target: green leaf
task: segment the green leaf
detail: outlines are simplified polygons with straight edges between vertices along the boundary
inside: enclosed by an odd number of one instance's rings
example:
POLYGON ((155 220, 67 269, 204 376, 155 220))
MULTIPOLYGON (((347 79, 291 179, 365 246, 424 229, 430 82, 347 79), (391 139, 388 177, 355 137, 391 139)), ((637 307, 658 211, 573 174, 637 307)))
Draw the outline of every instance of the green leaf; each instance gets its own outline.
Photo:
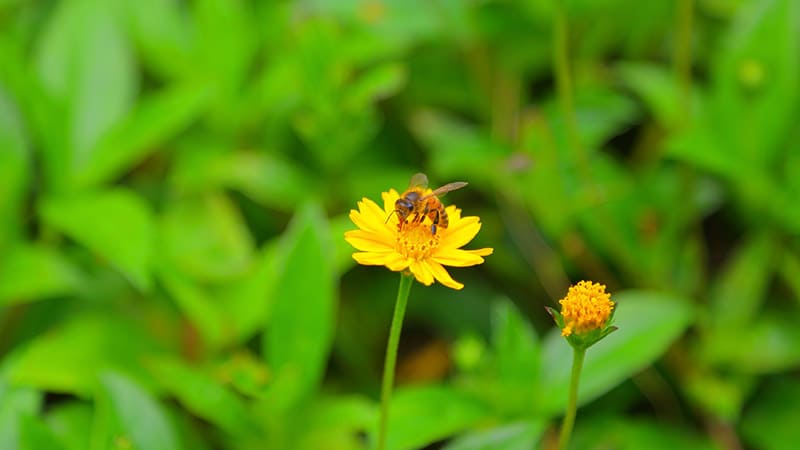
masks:
POLYGON ((202 342, 216 350, 228 341, 225 313, 210 294, 201 286, 184 276, 169 268, 162 268, 159 272, 159 278, 166 290, 181 310, 198 330, 203 339, 202 342))
MULTIPOLYGON (((627 378, 642 370, 658 358, 684 331, 693 319, 691 306, 685 299, 658 292, 628 291, 611 295, 616 304, 614 324, 620 328, 589 349, 588 348, 581 377, 578 399, 580 404, 584 404, 603 394, 627 378)), ((554 328, 543 341, 542 369, 537 408, 544 415, 554 415, 564 410, 566 406, 570 377, 572 350, 558 330, 554 328)))
POLYGON ((726 329, 722 332, 712 332, 709 337, 711 341, 707 346, 713 346, 714 354, 702 354, 703 359, 709 363, 727 366, 732 364, 740 373, 751 374, 765 374, 777 372, 797 367, 800 362, 800 329, 797 325, 800 316, 796 313, 787 313, 777 314, 770 312, 764 312, 758 317, 739 328, 726 329))
POLYGON ((270 314, 275 297, 271 295, 277 282, 276 268, 279 263, 277 256, 277 245, 271 242, 264 245, 256 257, 249 271, 243 277, 221 287, 218 297, 220 302, 224 305, 225 315, 234 338, 238 343, 247 340, 261 328, 270 314))
POLYGON ((201 64, 194 69, 201 73, 203 78, 212 80, 215 84, 215 96, 208 112, 214 126, 235 129, 239 126, 241 120, 237 114, 239 107, 237 102, 242 84, 253 67, 257 49, 258 37, 253 4, 242 0, 201 0, 192 3, 192 12, 195 42, 193 59, 201 64))
POLYGON ((493 343, 496 354, 496 361, 498 376, 504 382, 520 382, 535 383, 534 378, 539 371, 540 357, 540 347, 536 333, 526 319, 522 317, 510 300, 505 299, 496 303, 492 312, 493 343))
POLYGON ((140 55, 146 65, 153 68, 159 75, 172 78, 190 77, 195 74, 197 63, 191 59, 190 49, 193 43, 191 32, 191 24, 183 10, 182 5, 179 0, 140 0, 118 2, 126 21, 131 37, 139 50, 140 55))
POLYGON ((121 442, 127 443, 128 447, 152 450, 177 450, 182 448, 179 439, 166 411, 150 393, 131 379, 119 373, 107 371, 100 375, 100 387, 98 395, 98 419, 96 423, 100 446, 94 446, 98 450, 117 446, 122 447, 121 442))
POLYGON ((604 415, 599 417, 583 417, 576 426, 572 448, 604 448, 624 450, 634 450, 638 449, 659 450, 683 449, 690 450, 713 450, 719 448, 707 437, 698 435, 687 427, 679 427, 659 421, 635 419, 628 417, 620 417, 604 415))
POLYGON ((315 192, 316 180, 283 155, 273 153, 250 151, 230 151, 222 145, 209 144, 200 142, 190 142, 181 153, 172 172, 173 180, 178 187, 189 192, 206 192, 212 189, 225 188, 237 190, 264 206, 291 209, 304 200, 309 192, 315 192))
POLYGON ((352 0, 332 2, 321 0, 308 1, 308 6, 318 13, 332 16, 344 21, 357 20, 367 27, 370 37, 391 49, 398 51, 428 38, 437 37, 444 28, 458 36, 468 24, 466 9, 473 2, 444 2, 438 5, 424 3, 412 4, 402 1, 390 0, 376 6, 363 4, 352 0))
POLYGON ((43 449, 62 450, 63 448, 49 429, 36 417, 26 414, 13 414, 7 411, 0 414, 0 448, 7 450, 38 450, 43 449))
POLYGON ((510 423, 484 430, 472 431, 456 438, 445 446, 443 450, 529 450, 535 447, 545 429, 545 423, 539 420, 510 423))
POLYGON ((204 69, 219 77, 225 86, 234 86, 245 75, 256 49, 255 45, 256 31, 254 27, 252 5, 241 0, 202 0, 193 4, 194 23, 198 28, 198 48, 202 59, 207 65, 204 69))
POLYGON ((694 167, 725 178, 737 178, 741 172, 740 161, 730 157, 724 146, 720 145, 714 133, 714 126, 705 118, 701 117, 698 122, 685 130, 669 136, 666 144, 667 156, 683 161, 694 167))
POLYGON ((135 193, 121 188, 104 191, 45 198, 39 206, 39 212, 44 222, 107 260, 141 290, 148 290, 151 285, 150 260, 153 250, 154 240, 153 219, 148 204, 135 193))
POLYGON ((800 402, 800 386, 794 378, 783 377, 764 384, 758 394, 753 398, 753 402, 744 413, 740 426, 743 437, 750 447, 766 450, 790 450, 796 448, 796 443, 800 441, 800 429, 797 425, 800 421, 800 410, 796 407, 800 402))
POLYGON ((66 106, 66 114, 60 118, 66 129, 66 160, 58 161, 64 156, 56 155, 57 149, 51 149, 46 163, 50 164, 51 172, 61 171, 67 178, 71 175, 73 167, 80 167, 91 158, 91 150, 105 133, 127 114, 134 103, 139 82, 131 47, 113 10, 112 4, 101 0, 81 0, 73 2, 59 4, 52 15, 42 36, 36 57, 37 70, 50 95, 66 106), (67 166, 55 167, 58 162, 68 162, 67 166))
POLYGON ((726 265, 720 272, 712 287, 710 294, 710 315, 713 326, 728 328, 739 328, 747 325, 756 315, 765 299, 771 278, 776 269, 770 262, 777 255, 777 251, 774 239, 769 233, 760 233, 752 235, 739 247, 726 265))
POLYGON ((300 435, 296 448, 300 450, 316 450, 327 447, 335 448, 339 450, 360 450, 364 448, 361 437, 358 435, 373 426, 377 418, 377 405, 370 401, 361 397, 336 395, 336 397, 322 397, 309 406, 303 413, 302 424, 294 431, 300 435))
POLYGON ((0 414, 5 414, 9 412, 16 414, 23 413, 31 415, 35 415, 40 411, 43 401, 43 394, 37 390, 27 387, 15 386, 8 383, 4 378, 0 378, 0 414))
POLYGON ((680 387, 690 402, 708 415, 733 424, 738 421, 743 407, 756 381, 755 377, 735 372, 721 372, 712 368, 696 365, 685 373, 681 381, 680 387))
POLYGON ((779 269, 782 281, 791 289, 791 291, 794 295, 795 301, 796 299, 800 305, 800 255, 795 254, 791 249, 785 249, 779 263, 779 269))
POLYGON ((20 387, 9 384, 4 378, 0 378, 0 448, 7 450, 35 450, 41 448, 53 448, 60 449, 51 434, 36 418, 43 404, 43 396, 41 392, 25 387, 20 387))
POLYGON ((204 195, 181 198, 169 204, 161 222, 161 237, 164 244, 166 255, 176 268, 195 279, 205 281, 223 281, 242 274, 249 268, 253 253, 253 241, 236 204, 226 195, 214 191, 204 195))
POLYGON ((619 65, 617 69, 625 85, 644 101, 647 107, 661 125, 668 126, 677 124, 680 118, 679 101, 680 97, 674 75, 668 68, 659 65, 634 62, 626 62, 619 65))
POLYGON ((79 188, 88 188, 110 180, 118 176, 159 148, 163 143, 189 126, 201 114, 209 96, 207 83, 184 83, 141 98, 133 110, 107 131, 89 151, 89 156, 75 169, 74 182, 79 188))
MULTIPOLYGON (((338 26, 328 20, 305 21, 286 58, 292 63, 291 71, 273 70, 266 71, 262 93, 270 103, 278 102, 278 107, 293 106, 288 119, 296 132, 311 151, 318 164, 332 173, 344 173, 380 130, 380 115, 372 103, 364 107, 358 103, 367 100, 358 83, 358 75, 369 71, 370 66, 351 60, 348 35, 341 32, 338 26), (295 74, 288 84, 284 82, 287 72, 295 74), (291 95, 284 94, 287 84, 291 95)), ((364 43, 356 38, 352 38, 354 47, 364 43)))
POLYGON ((315 391, 321 383, 333 337, 335 313, 336 286, 330 249, 328 224, 320 208, 314 205, 306 205, 296 214, 277 251, 280 263, 277 269, 277 279, 273 293, 274 303, 262 344, 265 357, 275 374, 274 392, 282 400, 276 400, 279 405, 292 404, 315 391))
POLYGON ((439 111, 422 110, 415 113, 411 119, 411 129, 414 133, 430 150, 432 157, 432 164, 438 172, 446 175, 459 173, 468 174, 470 182, 477 179, 486 179, 491 177, 494 172, 501 172, 510 150, 490 137, 479 129, 466 122, 439 111))
POLYGON ((206 342, 214 349, 248 338, 262 325, 270 303, 269 291, 274 281, 274 252, 272 247, 255 256, 249 232, 235 204, 226 196, 215 192, 206 195, 181 199, 172 203, 162 219, 161 227, 162 239, 168 258, 159 260, 159 278, 180 308, 198 328, 206 342), (202 282, 216 282, 213 286, 202 282))
POLYGON ((346 272, 356 264, 352 256, 354 249, 344 238, 344 232, 354 229, 355 226, 346 213, 330 219, 330 239, 334 246, 335 250, 335 263, 336 273, 341 274, 346 272))
POLYGON ((47 391, 71 393, 87 397, 95 386, 97 374, 105 368, 118 368, 135 375, 142 380, 148 380, 151 376, 141 367, 141 361, 148 356, 162 352, 145 331, 120 317, 95 315, 80 315, 63 325, 37 337, 15 350, 13 357, 9 359, 8 378, 14 384, 35 387, 47 391))
POLYGON ((350 86, 347 96, 347 100, 352 107, 363 108, 367 108, 371 107, 372 103, 383 98, 390 96, 399 90, 405 82, 407 77, 405 67, 399 63, 386 63, 370 69, 350 86))
POLYGON ((30 160, 27 137, 22 116, 14 100, 5 89, 0 78, 0 250, 7 248, 11 245, 13 239, 19 235, 22 228, 23 206, 23 201, 29 176, 30 160))
POLYGON ((224 356, 218 363, 213 365, 212 369, 216 375, 229 382, 230 386, 243 396, 259 398, 264 394, 265 387, 271 380, 272 375, 269 369, 260 356, 253 353, 246 349, 241 349, 224 356))
MULTIPOLYGON (((181 448, 195 450, 215 450, 221 445, 217 443, 215 439, 211 439, 205 431, 210 429, 204 422, 198 422, 194 417, 184 414, 176 414, 174 413, 169 416, 173 419, 175 430, 181 444, 181 448)), ((215 429, 215 436, 219 435, 215 429)), ((263 442, 263 437, 261 440, 256 442, 263 442)), ((231 439, 236 439, 236 437, 231 437, 231 439)))
POLYGON ((776 158, 781 155, 787 133, 795 126, 794 114, 800 91, 796 81, 800 75, 800 6, 793 0, 766 0, 744 4, 729 27, 713 67, 713 112, 710 117, 716 118, 715 129, 719 131, 718 137, 726 155, 742 164, 742 168, 762 168, 777 162, 776 158))
POLYGON ((442 386, 429 386, 402 388, 395 391, 390 408, 387 441, 387 448, 391 450, 406 450, 422 448, 434 442, 463 431, 473 426, 487 415, 487 408, 474 398, 458 391, 442 386))
POLYGON ((235 342, 242 342, 250 338, 262 326, 270 311, 274 298, 271 294, 276 282, 276 246, 269 242, 254 258, 242 275, 220 284, 208 286, 191 279, 168 264, 161 264, 159 271, 159 278, 176 303, 198 329, 207 344, 215 350, 235 342))
POLYGON ((10 249, 0 260, 0 305, 6 305, 26 302, 63 295, 74 290, 79 282, 79 274, 69 261, 54 249, 45 246, 21 245, 10 249))
MULTIPOLYGON (((7 136, 9 148, 14 148, 17 123, 27 125, 24 129, 28 133, 32 144, 38 142, 43 180, 46 187, 63 187, 68 175, 64 169, 69 163, 71 155, 66 146, 66 125, 63 118, 66 114, 66 106, 48 93, 43 82, 35 73, 35 69, 29 61, 30 46, 3 36, 0 40, 0 77, 4 89, 8 89, 9 95, 16 101, 21 113, 27 122, 19 122, 12 117, 16 114, 11 107, 11 116, 5 126, 7 131, 11 129, 11 134, 7 136)), ((15 159, 13 154, 5 156, 15 159)), ((16 177, 12 176, 9 181, 13 181, 16 177)))
MULTIPOLYGON (((620 133, 637 118, 638 112, 636 105, 632 100, 607 86, 598 84, 584 87, 576 92, 575 104, 577 125, 582 145, 591 150, 601 148, 608 139, 620 133)), ((563 126, 558 119, 554 119, 554 129, 563 126)), ((553 118, 561 116, 553 110, 552 114, 553 118)), ((572 161, 579 164, 580 162, 572 161)))
POLYGON ((495 414, 499 417, 518 417, 522 414, 529 414, 533 400, 537 395, 537 379, 540 371, 541 347, 534 330, 509 299, 502 297, 494 301, 491 312, 491 332, 492 350, 482 357, 484 344, 480 340, 462 341, 461 357, 468 357, 461 363, 471 361, 472 369, 465 371, 464 386, 493 408, 495 414), (472 352, 472 355, 465 355, 465 351, 472 352))
POLYGON ((91 444, 91 436, 94 410, 89 404, 76 401, 69 401, 71 402, 56 405, 47 411, 45 419, 48 426, 58 440, 64 444, 65 449, 72 450, 85 450, 90 448, 91 444))
POLYGON ((209 421, 232 435, 240 436, 254 429, 250 418, 243 402, 235 394, 224 387, 210 376, 173 358, 160 358, 150 362, 149 366, 153 371, 157 380, 169 394, 174 395, 186 409, 195 415, 209 421))

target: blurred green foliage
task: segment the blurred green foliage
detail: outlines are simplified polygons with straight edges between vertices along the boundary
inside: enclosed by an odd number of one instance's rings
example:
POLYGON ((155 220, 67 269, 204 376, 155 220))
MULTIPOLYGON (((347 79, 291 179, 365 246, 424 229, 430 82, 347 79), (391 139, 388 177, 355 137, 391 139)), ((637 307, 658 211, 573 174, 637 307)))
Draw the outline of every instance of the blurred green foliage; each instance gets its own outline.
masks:
POLYGON ((618 305, 618 331, 588 352, 573 448, 793 449, 800 440, 800 321, 800 4, 794 0, 555 0, 301 0, 296 2, 241 0, 2 0, 0 4, 0 449, 213 449, 344 450, 369 448, 376 424, 378 379, 398 275, 381 268, 355 267, 342 232, 353 227, 346 214, 363 195, 378 200, 381 190, 404 188, 411 173, 423 170, 438 184, 465 179, 471 186, 447 197, 485 224, 475 244, 496 248, 484 266, 453 271, 467 286, 459 293, 439 286, 412 289, 388 437, 391 449, 505 450, 553 447, 556 421, 565 407, 570 353, 542 308, 559 300, 570 282, 585 278, 608 284, 618 305), (564 91, 554 75, 559 17, 565 18, 571 89, 564 91))

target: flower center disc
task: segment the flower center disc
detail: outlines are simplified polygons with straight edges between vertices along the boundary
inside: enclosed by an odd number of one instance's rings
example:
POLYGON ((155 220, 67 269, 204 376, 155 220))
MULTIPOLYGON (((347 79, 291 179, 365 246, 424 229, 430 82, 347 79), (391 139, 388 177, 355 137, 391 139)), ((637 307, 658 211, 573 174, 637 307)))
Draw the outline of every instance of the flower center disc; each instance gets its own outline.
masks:
POLYGON ((562 306, 562 313, 566 325, 561 334, 567 336, 574 332, 581 333, 603 327, 608 320, 614 307, 614 302, 610 300, 610 294, 606 293, 604 285, 581 281, 577 285, 570 287, 567 296, 559 302, 562 306))
POLYGON ((410 223, 406 223, 398 232, 396 240, 396 250, 405 257, 418 260, 429 257, 432 251, 438 246, 440 236, 432 234, 430 225, 423 223, 414 224, 410 223))

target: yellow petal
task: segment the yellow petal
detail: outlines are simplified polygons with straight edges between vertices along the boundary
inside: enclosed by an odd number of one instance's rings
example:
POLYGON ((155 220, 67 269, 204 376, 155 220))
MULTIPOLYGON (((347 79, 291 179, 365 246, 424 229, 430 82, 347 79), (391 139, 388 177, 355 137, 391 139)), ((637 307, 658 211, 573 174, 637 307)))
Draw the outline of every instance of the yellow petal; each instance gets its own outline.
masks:
POLYGON ((477 234, 481 228, 481 224, 478 217, 474 216, 470 216, 465 218, 453 221, 451 220, 450 226, 442 234, 440 245, 444 247, 454 248, 458 248, 470 242, 477 234))
POLYGON ((467 267, 483 263, 484 259, 473 251, 448 248, 450 249, 440 249, 432 258, 433 260, 444 265, 456 267, 467 267))
MULTIPOLYGON (((367 198, 363 198, 362 201, 358 202, 361 224, 354 222, 361 228, 370 231, 390 233, 393 233, 394 228, 391 224, 387 222, 388 215, 374 202, 367 198)), ((351 210, 351 221, 353 218, 353 213, 351 210)))
POLYGON ((460 220, 461 220, 461 209, 456 207, 455 205, 451 205, 446 207, 446 211, 448 215, 449 220, 452 222, 456 222, 460 220))
POLYGON ((418 281, 427 286, 431 285, 434 281, 434 277, 432 272, 428 266, 424 261, 412 261, 409 267, 411 271, 415 276, 418 281))
POLYGON ((446 286, 457 290, 463 289, 464 285, 452 279, 449 274, 443 266, 435 262, 430 262, 428 265, 430 269, 437 281, 446 286))
MULTIPOLYGON (((382 197, 384 204, 384 212, 387 216, 392 213, 395 209, 395 203, 397 199, 401 196, 394 189, 390 189, 388 192, 383 192, 382 197)), ((395 220, 395 225, 397 222, 395 220)))
POLYGON ((362 231, 367 235, 361 235, 362 238, 369 234, 369 239, 380 242, 384 242, 388 245, 393 245, 396 241, 396 234, 389 229, 384 228, 370 221, 365 221, 363 215, 360 216, 351 214, 350 219, 358 228, 358 230, 349 230, 352 231, 362 231))
POLYGON ((351 210, 349 216, 352 222, 360 229, 368 232, 377 233, 381 233, 381 229, 380 225, 376 222, 372 216, 360 212, 355 210, 351 210))
POLYGON ((385 265, 392 255, 392 253, 387 252, 383 253, 375 252, 355 252, 352 256, 359 264, 366 265, 385 265))
POLYGON ((369 214, 381 220, 381 224, 385 221, 386 215, 385 211, 376 203, 370 199, 366 198, 362 198, 363 209, 361 209, 365 214, 369 214))
POLYGON ((465 250, 468 252, 481 256, 487 256, 493 254, 493 248, 480 248, 482 249, 465 250))
POLYGON ((383 234, 364 231, 359 229, 360 230, 352 230, 345 232, 345 240, 357 249, 363 251, 386 252, 395 250, 395 242, 388 238, 383 234))
POLYGON ((400 254, 395 252, 388 256, 385 264, 387 268, 393 271, 401 271, 407 269, 412 261, 405 257, 400 254))

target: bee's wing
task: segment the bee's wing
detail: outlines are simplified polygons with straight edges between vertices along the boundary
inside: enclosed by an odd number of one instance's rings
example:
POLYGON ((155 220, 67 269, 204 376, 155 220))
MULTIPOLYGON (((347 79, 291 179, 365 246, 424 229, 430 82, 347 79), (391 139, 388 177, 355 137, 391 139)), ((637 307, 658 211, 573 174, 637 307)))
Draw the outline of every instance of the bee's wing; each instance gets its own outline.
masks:
POLYGON ((428 180, 427 176, 423 173, 415 173, 412 177, 409 183, 409 188, 419 188, 426 189, 428 186, 428 180))
POLYGON ((452 191, 465 187, 469 183, 460 181, 458 182, 452 182, 442 186, 436 189, 430 194, 424 197, 427 198, 433 196, 440 196, 452 191))

